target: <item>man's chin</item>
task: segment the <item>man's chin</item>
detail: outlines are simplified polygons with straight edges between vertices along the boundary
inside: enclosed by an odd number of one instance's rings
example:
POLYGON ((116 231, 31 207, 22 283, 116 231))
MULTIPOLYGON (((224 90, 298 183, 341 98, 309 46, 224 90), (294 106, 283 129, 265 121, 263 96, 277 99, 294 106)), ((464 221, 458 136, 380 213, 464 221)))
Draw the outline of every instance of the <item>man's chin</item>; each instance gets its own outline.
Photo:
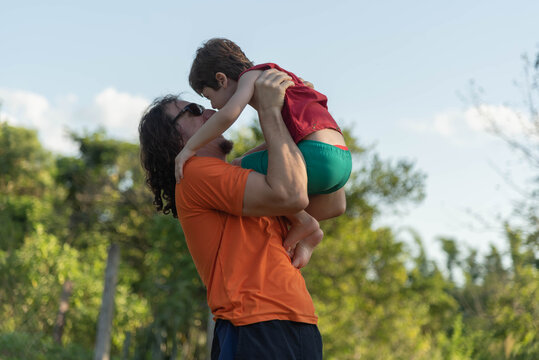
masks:
POLYGON ((228 155, 232 150, 233 146, 233 142, 229 140, 223 138, 219 143, 219 146, 224 155, 228 155))

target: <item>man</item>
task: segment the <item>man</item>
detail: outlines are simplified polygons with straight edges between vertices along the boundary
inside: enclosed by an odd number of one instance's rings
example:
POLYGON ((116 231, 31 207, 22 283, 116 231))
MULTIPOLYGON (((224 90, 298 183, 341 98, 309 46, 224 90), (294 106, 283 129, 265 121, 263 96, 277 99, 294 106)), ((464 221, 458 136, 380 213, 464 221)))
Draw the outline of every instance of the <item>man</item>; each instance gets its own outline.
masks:
MULTIPOLYGON (((282 244, 287 232, 287 225, 279 216, 297 213, 308 205, 306 170, 302 156, 289 134, 281 115, 285 89, 293 84, 287 74, 270 69, 261 75, 255 85, 255 98, 259 105, 259 117, 268 148, 268 173, 264 175, 225 163, 225 157, 232 144, 221 136, 200 149, 195 156, 185 164, 183 180, 174 188, 174 158, 183 145, 211 115, 209 111, 183 101, 164 98, 154 103, 143 117, 139 126, 141 145, 141 159, 147 174, 147 181, 155 196, 154 204, 163 212, 177 214, 185 234, 188 246, 198 271, 207 289, 207 297, 210 308, 217 321, 212 349, 212 359, 322 359, 322 344, 312 301, 300 272, 292 266, 290 258, 282 244)), ((292 225, 303 228, 303 233, 321 240, 322 234, 316 221, 306 215, 307 222, 292 225)))

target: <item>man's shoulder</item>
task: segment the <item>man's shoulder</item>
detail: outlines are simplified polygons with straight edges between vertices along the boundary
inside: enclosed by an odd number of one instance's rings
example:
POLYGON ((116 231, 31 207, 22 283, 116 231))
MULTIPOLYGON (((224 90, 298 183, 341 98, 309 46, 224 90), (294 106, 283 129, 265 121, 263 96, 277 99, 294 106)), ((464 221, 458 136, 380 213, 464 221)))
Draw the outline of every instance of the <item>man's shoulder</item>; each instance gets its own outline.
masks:
POLYGON ((176 198, 180 203, 191 202, 199 192, 205 193, 204 188, 213 187, 214 179, 219 178, 219 173, 223 174, 230 165, 224 161, 213 157, 206 157, 194 156, 187 161, 184 166, 184 176, 180 182, 176 186, 176 198))
POLYGON ((184 172, 184 177, 181 183, 189 184, 187 183, 196 184, 202 181, 207 182, 207 181, 212 182, 212 179, 222 181, 226 178, 229 178, 237 176, 244 172, 250 172, 250 171, 234 165, 232 165, 220 159, 212 157, 201 157, 195 156, 188 160, 185 165, 184 172))
POLYGON ((243 194, 247 178, 250 171, 237 166, 231 165, 220 159, 208 157, 194 157, 186 162, 184 170, 184 177, 176 187, 176 203, 178 208, 184 213, 187 211, 200 210, 218 210, 237 215, 241 215, 243 200, 243 194))
POLYGON ((212 157, 194 156, 186 162, 184 171, 185 175, 184 177, 188 178, 199 173, 208 171, 212 169, 225 168, 231 166, 233 166, 220 159, 212 157))
POLYGON ((194 156, 186 162, 185 166, 196 167, 202 167, 220 164, 225 165, 231 165, 226 162, 220 159, 215 157, 203 156, 194 156))

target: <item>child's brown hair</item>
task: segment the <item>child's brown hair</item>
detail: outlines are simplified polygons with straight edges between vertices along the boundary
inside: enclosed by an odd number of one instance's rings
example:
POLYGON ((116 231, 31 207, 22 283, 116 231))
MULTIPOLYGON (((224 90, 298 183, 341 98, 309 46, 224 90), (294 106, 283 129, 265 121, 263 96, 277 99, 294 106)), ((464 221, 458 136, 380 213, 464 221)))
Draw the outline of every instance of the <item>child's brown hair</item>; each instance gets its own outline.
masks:
POLYGON ((221 72, 231 79, 237 81, 241 73, 254 65, 246 56, 238 45, 228 39, 220 38, 212 38, 205 43, 198 49, 190 71, 189 82, 194 91, 201 95, 204 87, 209 87, 215 90, 219 89, 219 85, 215 77, 216 72, 221 72))

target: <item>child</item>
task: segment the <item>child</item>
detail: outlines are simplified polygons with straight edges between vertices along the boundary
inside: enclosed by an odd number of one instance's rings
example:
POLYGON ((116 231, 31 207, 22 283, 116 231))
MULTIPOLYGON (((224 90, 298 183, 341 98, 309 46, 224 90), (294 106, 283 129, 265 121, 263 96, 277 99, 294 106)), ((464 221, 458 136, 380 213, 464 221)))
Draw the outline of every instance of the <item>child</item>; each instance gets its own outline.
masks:
MULTIPOLYGON (((309 206, 305 210, 318 220, 339 216, 344 212, 346 205, 343 187, 351 174, 351 155, 347 148, 339 127, 329 113, 327 107, 327 98, 322 94, 307 86, 295 75, 271 63, 254 66, 237 45, 230 40, 216 38, 208 41, 198 50, 191 69, 189 79, 191 87, 199 94, 209 99, 213 108, 219 109, 187 142, 176 158, 176 167, 179 178, 183 177, 183 165, 201 147, 220 135, 234 123, 248 103, 258 109, 253 97, 255 81, 262 71, 272 68, 286 72, 295 84, 287 89, 282 110, 283 120, 305 159, 308 179, 309 206)), ((252 169, 261 173, 267 173, 267 152, 263 144, 240 157, 242 167, 252 169)), ((302 251, 306 250, 307 262, 310 257, 310 253, 316 244, 303 244, 302 251)))

